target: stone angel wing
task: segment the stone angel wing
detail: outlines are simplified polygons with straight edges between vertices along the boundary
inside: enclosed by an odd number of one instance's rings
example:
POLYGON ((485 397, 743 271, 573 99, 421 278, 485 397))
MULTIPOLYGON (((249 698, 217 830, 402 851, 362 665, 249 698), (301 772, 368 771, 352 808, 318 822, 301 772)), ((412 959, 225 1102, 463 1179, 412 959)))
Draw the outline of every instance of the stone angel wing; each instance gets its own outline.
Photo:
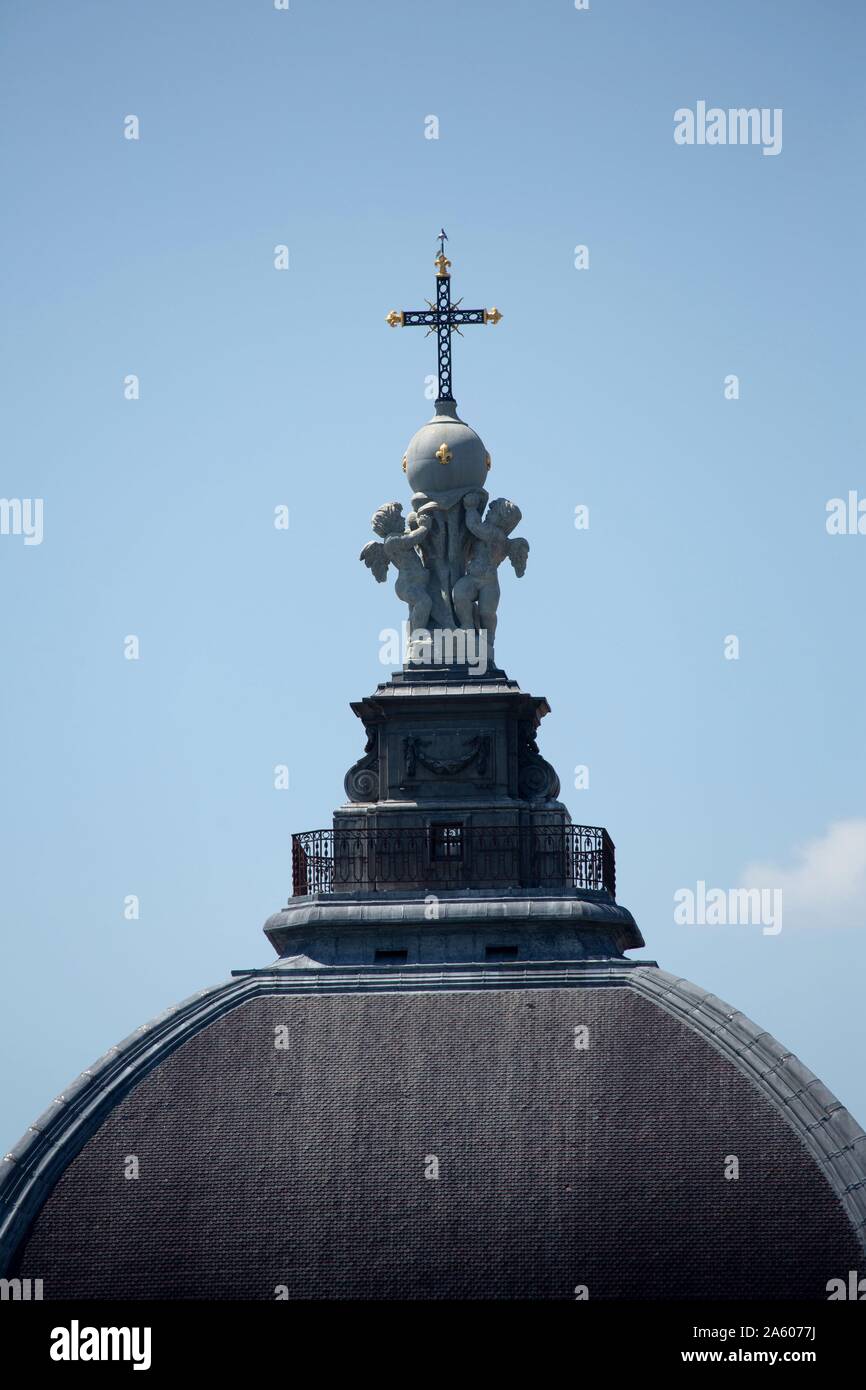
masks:
POLYGON ((518 577, 522 577, 525 573, 530 546, 527 540, 518 537, 509 540, 507 547, 508 557, 518 577))
POLYGON ((359 557, 372 572, 377 582, 382 583, 386 581, 389 563, 384 544, 377 541, 371 541, 364 546, 359 557))

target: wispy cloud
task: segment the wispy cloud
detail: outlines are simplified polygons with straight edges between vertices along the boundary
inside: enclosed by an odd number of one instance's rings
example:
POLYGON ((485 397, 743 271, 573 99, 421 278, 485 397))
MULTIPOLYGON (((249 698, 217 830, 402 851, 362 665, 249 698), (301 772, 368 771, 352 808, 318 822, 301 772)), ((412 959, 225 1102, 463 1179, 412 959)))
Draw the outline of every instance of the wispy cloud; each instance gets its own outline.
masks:
POLYGON ((824 834, 796 848, 788 865, 767 862, 749 864, 741 877, 741 885, 747 887, 762 884, 782 888, 785 927, 801 927, 866 926, 866 818, 851 818, 831 823, 824 834))

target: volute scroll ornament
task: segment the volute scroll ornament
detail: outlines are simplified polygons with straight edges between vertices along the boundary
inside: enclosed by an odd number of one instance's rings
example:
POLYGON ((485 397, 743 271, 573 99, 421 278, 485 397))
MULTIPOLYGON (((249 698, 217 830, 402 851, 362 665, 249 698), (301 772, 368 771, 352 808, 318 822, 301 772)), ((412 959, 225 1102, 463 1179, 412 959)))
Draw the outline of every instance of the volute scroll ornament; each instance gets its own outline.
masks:
POLYGON ((344 780, 344 787, 348 801, 355 803, 375 802, 379 800, 378 747, 378 729, 374 726, 367 726, 367 740, 363 756, 349 769, 344 780))
POLYGON ((560 780, 553 766, 541 756, 536 739, 534 725, 528 720, 519 725, 518 776, 518 794, 524 801, 557 800, 561 787, 560 780))

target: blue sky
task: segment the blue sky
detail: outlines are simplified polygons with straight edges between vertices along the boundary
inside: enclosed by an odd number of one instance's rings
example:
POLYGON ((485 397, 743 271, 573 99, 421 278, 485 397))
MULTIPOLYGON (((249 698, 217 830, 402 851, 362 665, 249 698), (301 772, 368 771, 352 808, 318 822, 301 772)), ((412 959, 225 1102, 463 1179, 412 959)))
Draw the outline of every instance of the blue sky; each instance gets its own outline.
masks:
POLYGON ((364 737, 348 706, 383 680, 378 633, 403 618, 400 603, 357 563, 375 506, 407 495, 399 465, 409 436, 432 413, 423 391, 435 357, 423 334, 388 330, 384 315, 430 296, 436 231, 447 228, 456 296, 504 312, 496 329, 472 329, 455 345, 455 396, 493 455, 492 488, 520 503, 532 551, 524 580, 505 575, 496 655, 523 687, 551 701, 540 748, 558 769, 574 820, 607 825, 617 845, 619 895, 643 927, 648 957, 729 999, 791 1047, 866 1123, 864 988, 866 910, 863 589, 866 536, 828 536, 827 500, 866 488, 862 441, 863 14, 849 3, 776 2, 554 3, 313 3, 90 3, 5 6, 2 19, 3 345, 2 496, 44 499, 43 544, 2 535, 3 815, 0 1137, 11 1144, 68 1080, 132 1028, 196 989, 273 958, 260 926, 290 893, 290 832, 327 824, 364 737), (727 889, 749 881, 754 867, 787 892, 784 930, 676 925, 673 893, 700 881, 727 889), (697 104, 783 109, 783 150, 676 145, 673 112, 697 104), (575 765, 590 766, 590 789, 572 789, 575 765), (290 790, 274 790, 273 767, 288 764, 290 790), (123 919, 126 895, 140 896, 140 920, 123 919), (574 530, 575 505, 590 507, 590 529, 574 530), (139 636, 140 660, 123 659, 126 635, 139 636), (277 244, 289 246, 290 270, 273 269, 277 244), (291 508, 288 532, 272 526, 278 504, 291 508), (124 399, 124 377, 140 377, 140 399, 124 399), (127 115, 139 116, 140 140, 123 139, 127 115), (575 245, 589 246, 589 270, 574 269, 575 245), (727 635, 740 638, 739 661, 723 658, 727 635), (722 383, 733 372, 741 397, 726 401, 722 383), (424 138, 427 116, 439 117, 439 139, 424 138))

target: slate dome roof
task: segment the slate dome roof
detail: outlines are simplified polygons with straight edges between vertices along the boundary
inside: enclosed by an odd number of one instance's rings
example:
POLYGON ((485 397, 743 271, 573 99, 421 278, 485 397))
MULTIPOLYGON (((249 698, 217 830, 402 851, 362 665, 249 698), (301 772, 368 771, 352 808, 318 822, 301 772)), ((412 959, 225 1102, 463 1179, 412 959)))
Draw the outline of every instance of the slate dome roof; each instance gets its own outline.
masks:
POLYGON ((572 1298, 579 1284, 594 1298, 825 1297, 826 1281, 862 1264, 866 1215, 866 1137, 836 1099, 788 1052, 731 1006, 656 967, 614 957, 573 962, 381 966, 282 966, 241 974, 169 1011, 109 1052, 57 1100, 3 1165, 3 1274, 43 1279, 45 1297, 274 1299, 278 1288, 292 1298, 572 1298), (732 1154, 740 1165, 736 1181, 724 1177, 732 1154), (575 1047, 577 1025, 587 1028, 588 1047, 575 1047), (124 1176, 131 1156, 138 1160, 137 1179, 124 1176))

